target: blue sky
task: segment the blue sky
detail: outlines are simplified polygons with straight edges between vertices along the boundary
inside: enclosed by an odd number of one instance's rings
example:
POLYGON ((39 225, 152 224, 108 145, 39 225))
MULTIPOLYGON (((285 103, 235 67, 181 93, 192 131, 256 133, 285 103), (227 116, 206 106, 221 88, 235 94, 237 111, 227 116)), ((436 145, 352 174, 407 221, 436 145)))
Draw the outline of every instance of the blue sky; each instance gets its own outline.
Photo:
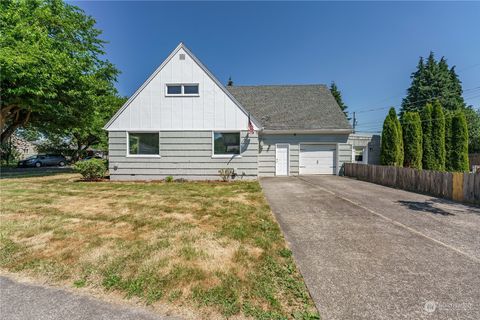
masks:
POLYGON ((419 3, 405 2, 183 2, 83 1, 72 3, 80 7, 97 20, 97 27, 103 31, 102 38, 109 42, 106 46, 107 58, 122 71, 117 86, 122 95, 130 96, 182 40, 223 84, 231 75, 235 84, 276 84, 329 83, 334 80, 341 90, 350 111, 357 111, 359 131, 379 131, 389 106, 399 106, 410 83, 410 75, 414 70, 420 56, 427 56, 432 49, 438 57, 445 56, 450 65, 456 65, 469 104, 480 107, 480 2, 425 2, 419 3))

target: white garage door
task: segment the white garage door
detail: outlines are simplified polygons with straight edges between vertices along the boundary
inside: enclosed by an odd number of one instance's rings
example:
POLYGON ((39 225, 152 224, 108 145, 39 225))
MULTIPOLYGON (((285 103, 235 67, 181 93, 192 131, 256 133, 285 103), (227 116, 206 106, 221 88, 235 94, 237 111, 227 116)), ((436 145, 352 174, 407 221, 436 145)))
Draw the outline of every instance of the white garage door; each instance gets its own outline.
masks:
POLYGON ((300 144, 300 163, 299 174, 336 174, 335 170, 336 164, 335 160, 336 158, 336 145, 312 144, 300 144))

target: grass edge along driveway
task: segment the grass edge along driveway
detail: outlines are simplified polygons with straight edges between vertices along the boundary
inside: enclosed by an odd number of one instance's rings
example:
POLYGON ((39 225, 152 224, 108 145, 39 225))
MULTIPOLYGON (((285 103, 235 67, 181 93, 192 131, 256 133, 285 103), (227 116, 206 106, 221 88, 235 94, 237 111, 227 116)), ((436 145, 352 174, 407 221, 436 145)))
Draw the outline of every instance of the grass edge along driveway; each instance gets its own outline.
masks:
POLYGON ((183 316, 196 318, 319 319, 318 314, 272 213, 257 181, 228 183, 210 182, 163 183, 107 182, 80 182, 74 173, 55 176, 1 180, 0 269, 39 278, 49 283, 88 288, 106 294, 122 294, 126 299, 134 298, 152 306, 167 305, 183 316))

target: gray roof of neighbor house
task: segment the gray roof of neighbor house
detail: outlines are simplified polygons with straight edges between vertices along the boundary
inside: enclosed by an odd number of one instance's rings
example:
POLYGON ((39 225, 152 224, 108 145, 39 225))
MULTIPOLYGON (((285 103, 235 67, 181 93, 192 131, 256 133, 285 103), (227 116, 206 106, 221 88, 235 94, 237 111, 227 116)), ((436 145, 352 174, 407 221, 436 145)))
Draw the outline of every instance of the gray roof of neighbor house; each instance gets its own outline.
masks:
POLYGON ((285 130, 298 129, 303 130, 326 129, 351 129, 351 126, 328 88, 324 85, 270 85, 248 86, 237 86, 226 86, 227 89, 244 108, 251 113, 253 117, 259 121, 266 130, 285 130))

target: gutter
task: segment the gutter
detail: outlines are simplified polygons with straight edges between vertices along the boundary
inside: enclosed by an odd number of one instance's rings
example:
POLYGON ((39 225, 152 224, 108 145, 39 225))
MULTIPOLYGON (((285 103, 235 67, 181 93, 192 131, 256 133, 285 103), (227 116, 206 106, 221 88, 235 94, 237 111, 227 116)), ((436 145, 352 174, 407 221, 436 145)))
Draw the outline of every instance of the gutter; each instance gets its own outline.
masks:
POLYGON ((353 129, 283 129, 279 130, 271 129, 263 129, 261 132, 265 134, 349 134, 353 133, 353 129))

